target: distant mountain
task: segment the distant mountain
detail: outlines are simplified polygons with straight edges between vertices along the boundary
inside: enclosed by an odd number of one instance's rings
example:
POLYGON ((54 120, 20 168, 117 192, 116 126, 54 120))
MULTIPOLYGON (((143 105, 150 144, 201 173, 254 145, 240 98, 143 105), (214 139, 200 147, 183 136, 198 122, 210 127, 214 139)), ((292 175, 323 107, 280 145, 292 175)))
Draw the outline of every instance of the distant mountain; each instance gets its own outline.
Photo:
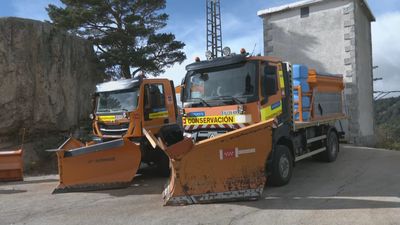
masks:
POLYGON ((378 141, 379 147, 400 150, 400 97, 392 97, 394 98, 381 99, 374 102, 375 110, 375 118, 377 129, 378 141))

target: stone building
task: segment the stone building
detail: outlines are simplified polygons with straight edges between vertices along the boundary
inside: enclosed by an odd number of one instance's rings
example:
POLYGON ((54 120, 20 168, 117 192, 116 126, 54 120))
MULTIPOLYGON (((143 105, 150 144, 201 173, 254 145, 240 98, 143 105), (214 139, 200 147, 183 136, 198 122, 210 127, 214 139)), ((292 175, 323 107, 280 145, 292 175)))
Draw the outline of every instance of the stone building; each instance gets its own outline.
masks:
POLYGON ((277 56, 294 64, 305 64, 321 73, 334 74, 343 74, 345 85, 345 101, 344 108, 350 120, 342 122, 348 142, 363 145, 373 145, 375 141, 374 130, 373 103, 373 93, 371 27, 371 22, 376 21, 374 16, 365 0, 307 0, 259 11, 258 15, 263 19, 264 29, 264 54, 277 56))

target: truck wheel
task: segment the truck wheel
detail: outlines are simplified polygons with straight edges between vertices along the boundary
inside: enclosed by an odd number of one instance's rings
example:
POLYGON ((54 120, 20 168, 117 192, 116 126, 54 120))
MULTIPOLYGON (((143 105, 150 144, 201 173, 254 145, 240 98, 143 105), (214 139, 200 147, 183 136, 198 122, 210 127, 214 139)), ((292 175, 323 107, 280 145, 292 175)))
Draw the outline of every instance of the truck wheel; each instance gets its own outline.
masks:
MULTIPOLYGON (((182 140, 183 140, 183 133, 181 129, 178 125, 174 124, 175 125, 167 125, 162 127, 158 133, 158 135, 167 146, 173 145, 174 144, 182 140)), ((158 156, 156 161, 157 171, 160 176, 167 177, 170 175, 169 157, 160 149, 159 150, 158 156)))
POLYGON ((168 177, 170 175, 170 171, 169 158, 161 149, 160 152, 158 154, 158 158, 156 162, 156 166, 157 172, 160 176, 164 177, 168 177))
POLYGON ((282 186, 287 184, 290 180, 292 175, 293 169, 293 160, 289 148, 283 145, 277 145, 273 156, 272 164, 272 168, 270 177, 268 179, 268 183, 273 186, 282 186))
POLYGON ((169 146, 174 144, 178 142, 183 140, 183 133, 181 129, 178 125, 174 124, 175 125, 167 125, 162 127, 159 132, 158 135, 163 141, 167 146, 169 146))
POLYGON ((339 142, 337 134, 333 131, 329 131, 326 143, 326 151, 320 153, 319 158, 321 160, 327 162, 332 162, 336 160, 339 150, 339 142))

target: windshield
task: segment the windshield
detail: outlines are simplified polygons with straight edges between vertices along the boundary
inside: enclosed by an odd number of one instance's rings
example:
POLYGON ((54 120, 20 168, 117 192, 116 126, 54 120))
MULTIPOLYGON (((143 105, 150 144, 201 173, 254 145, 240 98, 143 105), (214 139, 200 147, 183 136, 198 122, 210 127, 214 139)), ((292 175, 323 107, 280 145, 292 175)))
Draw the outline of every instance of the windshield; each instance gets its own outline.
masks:
POLYGON ((186 79, 185 98, 186 101, 201 101, 226 99, 235 102, 242 101, 247 102, 257 96, 256 83, 256 62, 249 62, 245 63, 221 68, 194 72, 186 79))
POLYGON ((98 113, 115 112, 121 112, 125 111, 130 112, 136 109, 138 104, 138 100, 139 90, 137 89, 128 89, 130 90, 125 90, 109 92, 98 93, 97 110, 98 113))

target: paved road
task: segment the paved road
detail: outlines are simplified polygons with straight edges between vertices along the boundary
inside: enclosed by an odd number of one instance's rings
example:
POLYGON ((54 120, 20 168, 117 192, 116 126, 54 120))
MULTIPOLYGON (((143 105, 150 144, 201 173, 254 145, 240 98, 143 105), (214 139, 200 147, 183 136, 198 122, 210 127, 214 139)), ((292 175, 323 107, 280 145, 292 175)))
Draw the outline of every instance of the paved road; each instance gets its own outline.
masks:
POLYGON ((172 224, 319 224, 400 224, 400 152, 351 147, 346 145, 342 150, 337 161, 331 164, 322 163, 311 160, 300 162, 295 169, 291 183, 285 187, 277 188, 266 187, 262 200, 250 202, 238 202, 226 204, 215 204, 173 207, 163 207, 160 193, 166 180, 149 176, 138 177, 132 186, 126 189, 108 191, 51 195, 51 191, 57 184, 57 176, 51 176, 27 178, 25 183, 12 183, 0 184, 0 224, 31 224, 44 225, 73 224, 93 224, 97 225, 116 224, 172 224))

